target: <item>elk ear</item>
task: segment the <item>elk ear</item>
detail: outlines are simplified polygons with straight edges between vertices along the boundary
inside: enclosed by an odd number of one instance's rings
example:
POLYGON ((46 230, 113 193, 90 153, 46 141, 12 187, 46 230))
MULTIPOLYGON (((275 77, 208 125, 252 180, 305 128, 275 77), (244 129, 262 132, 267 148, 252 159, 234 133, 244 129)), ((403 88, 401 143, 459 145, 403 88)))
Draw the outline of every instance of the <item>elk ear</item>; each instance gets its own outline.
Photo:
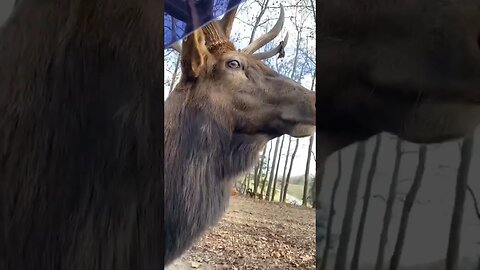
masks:
POLYGON ((195 31, 184 40, 182 48, 182 53, 181 57, 182 61, 182 72, 188 77, 193 78, 197 78, 206 67, 207 59, 210 54, 205 44, 205 37, 203 31, 200 29, 195 31))

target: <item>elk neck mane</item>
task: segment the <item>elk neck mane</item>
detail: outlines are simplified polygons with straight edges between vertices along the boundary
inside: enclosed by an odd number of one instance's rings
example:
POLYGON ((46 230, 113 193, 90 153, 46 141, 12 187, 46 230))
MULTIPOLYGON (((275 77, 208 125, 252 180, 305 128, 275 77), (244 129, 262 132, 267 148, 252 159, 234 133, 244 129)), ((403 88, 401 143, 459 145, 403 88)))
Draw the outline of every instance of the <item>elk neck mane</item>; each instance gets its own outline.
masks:
POLYGON ((251 167, 257 161, 260 150, 270 138, 265 135, 244 135, 236 133, 223 123, 225 115, 218 111, 214 112, 206 100, 206 104, 184 104, 193 101, 185 97, 188 93, 178 85, 165 104, 165 191, 165 215, 171 218, 164 221, 166 251, 173 250, 171 254, 165 254, 165 263, 179 256, 182 251, 190 246, 201 232, 218 221, 228 204, 230 194, 230 190, 234 177, 251 167), (201 218, 191 218, 196 216, 201 218))

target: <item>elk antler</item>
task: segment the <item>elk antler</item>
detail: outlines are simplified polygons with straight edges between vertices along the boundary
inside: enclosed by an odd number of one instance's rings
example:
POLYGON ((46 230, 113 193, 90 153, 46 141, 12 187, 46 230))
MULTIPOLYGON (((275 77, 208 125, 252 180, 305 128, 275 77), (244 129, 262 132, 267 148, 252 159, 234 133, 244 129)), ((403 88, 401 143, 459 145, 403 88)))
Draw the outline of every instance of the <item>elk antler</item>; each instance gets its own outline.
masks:
POLYGON ((222 19, 220 20, 220 24, 224 32, 226 37, 229 38, 230 36, 233 24, 233 22, 235 18, 238 7, 239 6, 237 6, 226 13, 222 19))
MULTIPOLYGON (((211 22, 202 28, 202 29, 205 34, 207 46, 209 50, 216 47, 217 50, 235 50, 229 38, 238 7, 235 7, 226 13, 221 20, 211 22)), ((273 28, 268 32, 254 41, 241 51, 247 54, 251 54, 255 58, 261 60, 272 57, 278 53, 280 58, 284 57, 284 49, 288 41, 289 36, 287 31, 283 41, 281 41, 279 45, 268 51, 260 53, 254 53, 260 48, 275 38, 280 32, 283 27, 284 21, 284 9, 282 4, 280 4, 280 16, 273 28)), ((176 42, 169 47, 180 53, 182 49, 181 42, 176 42)))
POLYGON ((270 58, 271 57, 272 57, 278 53, 279 54, 278 58, 282 58, 285 56, 285 52, 284 49, 288 41, 288 36, 289 38, 288 32, 287 32, 283 41, 281 41, 279 45, 273 49, 270 50, 265 52, 257 53, 253 54, 252 56, 257 59, 261 60, 270 58))
POLYGON ((247 46, 246 48, 242 49, 242 53, 243 52, 247 54, 252 54, 260 48, 264 46, 266 44, 274 39, 280 32, 283 27, 284 21, 284 9, 282 4, 280 4, 280 15, 278 20, 272 29, 267 33, 257 39, 247 46))

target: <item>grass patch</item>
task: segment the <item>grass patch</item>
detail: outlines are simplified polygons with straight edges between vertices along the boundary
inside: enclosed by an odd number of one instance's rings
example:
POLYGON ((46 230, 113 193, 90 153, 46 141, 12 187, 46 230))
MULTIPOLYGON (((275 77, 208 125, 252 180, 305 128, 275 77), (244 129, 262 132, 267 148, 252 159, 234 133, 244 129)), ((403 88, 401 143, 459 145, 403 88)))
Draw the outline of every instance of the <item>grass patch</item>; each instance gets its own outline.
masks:
MULTIPOLYGON (((304 187, 303 184, 295 184, 289 183, 288 188, 287 194, 288 194, 295 197, 299 200, 302 200, 304 187)), ((274 201, 279 201, 280 197, 280 180, 281 182, 280 178, 277 183, 277 190, 275 193, 274 201)), ((251 180, 250 187, 253 191, 253 180, 251 180)), ((265 187, 264 196, 267 190, 267 186, 266 185, 265 187)), ((261 184, 258 189, 259 193, 261 189, 261 184)), ((241 183, 240 181, 237 182, 241 183)))
POLYGON ((289 184, 287 192, 289 194, 292 196, 296 197, 297 199, 301 200, 303 196, 303 191, 304 187, 303 185, 293 184, 289 184))

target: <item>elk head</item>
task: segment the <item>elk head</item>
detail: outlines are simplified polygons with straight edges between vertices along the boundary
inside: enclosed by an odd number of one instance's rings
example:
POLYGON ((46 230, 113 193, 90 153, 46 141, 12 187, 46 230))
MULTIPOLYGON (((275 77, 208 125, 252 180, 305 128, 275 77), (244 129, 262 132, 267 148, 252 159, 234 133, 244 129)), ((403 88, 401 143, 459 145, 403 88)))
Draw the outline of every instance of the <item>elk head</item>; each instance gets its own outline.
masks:
POLYGON ((286 134, 296 137, 310 136, 315 130, 315 94, 288 78, 274 71, 261 61, 283 51, 284 46, 288 40, 288 33, 283 42, 275 48, 269 51, 255 54, 258 49, 275 38, 283 27, 284 17, 283 7, 281 7, 280 17, 275 26, 267 33, 242 50, 237 51, 229 38, 235 13, 235 9, 226 14, 222 20, 210 23, 186 38, 181 49, 182 67, 183 74, 179 86, 174 92, 182 92, 188 97, 186 102, 197 102, 197 106, 209 111, 220 120, 225 128, 237 134, 251 135, 262 134, 272 138, 286 134))
POLYGON ((418 2, 405 0, 397 1, 362 1, 343 0, 339 1, 325 1, 320 12, 318 28, 320 32, 318 74, 318 99, 321 103, 318 124, 319 134, 328 133, 339 141, 342 136, 344 145, 383 131, 390 132, 410 141, 420 143, 435 143, 462 137, 473 130, 480 122, 480 6, 478 1, 471 0, 455 1, 442 1, 430 0, 418 2))

